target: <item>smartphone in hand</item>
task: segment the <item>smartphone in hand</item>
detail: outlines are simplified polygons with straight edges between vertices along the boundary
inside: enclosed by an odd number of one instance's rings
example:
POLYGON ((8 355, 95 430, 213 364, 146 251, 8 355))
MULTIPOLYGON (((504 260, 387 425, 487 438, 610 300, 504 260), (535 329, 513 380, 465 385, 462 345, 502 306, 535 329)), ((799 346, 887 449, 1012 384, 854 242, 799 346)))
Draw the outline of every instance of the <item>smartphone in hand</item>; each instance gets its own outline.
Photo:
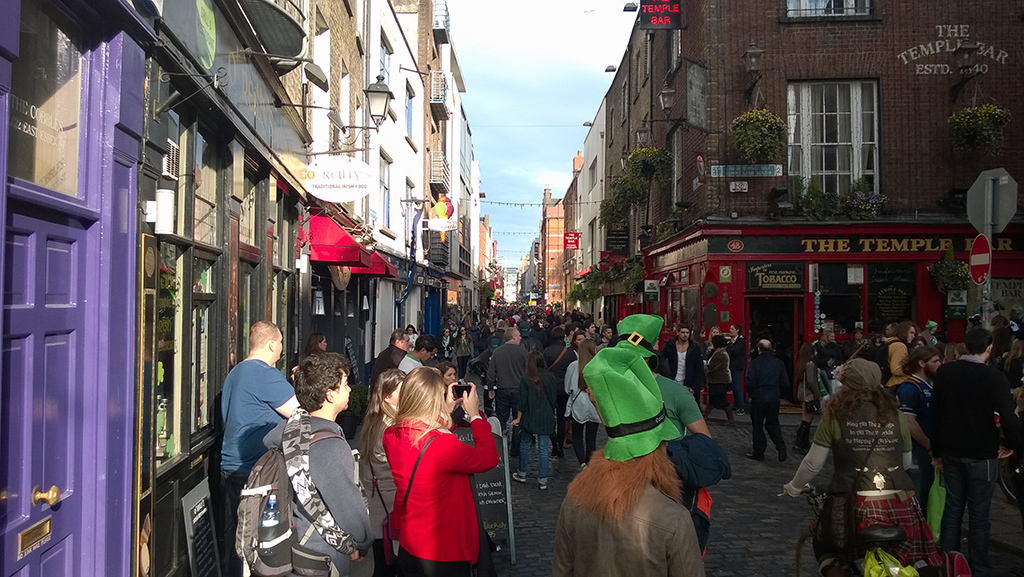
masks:
POLYGON ((466 383, 462 379, 452 386, 453 391, 453 395, 456 400, 462 399, 464 395, 470 392, 472 388, 472 385, 466 383))

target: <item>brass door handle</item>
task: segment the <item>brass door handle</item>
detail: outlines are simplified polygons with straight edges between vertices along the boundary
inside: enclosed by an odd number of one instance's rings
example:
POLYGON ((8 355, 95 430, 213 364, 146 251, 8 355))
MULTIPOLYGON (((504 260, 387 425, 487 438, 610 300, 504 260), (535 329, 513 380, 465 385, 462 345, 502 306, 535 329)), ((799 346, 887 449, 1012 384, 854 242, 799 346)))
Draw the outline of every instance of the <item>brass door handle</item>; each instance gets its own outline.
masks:
POLYGON ((38 485, 33 488, 32 497, 32 502, 33 506, 38 506, 40 502, 45 502, 52 507, 56 505, 60 498, 61 493, 58 487, 54 484, 47 492, 42 492, 38 485))

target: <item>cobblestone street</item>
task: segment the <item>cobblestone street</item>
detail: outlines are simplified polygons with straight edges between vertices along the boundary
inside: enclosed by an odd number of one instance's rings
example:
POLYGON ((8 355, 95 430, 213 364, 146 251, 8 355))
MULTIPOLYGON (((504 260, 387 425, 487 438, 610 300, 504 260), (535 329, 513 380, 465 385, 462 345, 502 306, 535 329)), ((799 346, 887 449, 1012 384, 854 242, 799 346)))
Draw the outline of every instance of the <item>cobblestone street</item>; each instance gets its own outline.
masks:
MULTIPOLYGON (((811 510, 805 500, 779 497, 782 485, 789 480, 799 464, 798 458, 792 455, 785 463, 779 463, 770 447, 764 462, 750 461, 743 456, 750 450, 750 421, 744 415, 734 427, 712 419, 709 425, 714 436, 729 454, 734 476, 712 488, 713 504, 711 537, 704 561, 708 577, 755 576, 795 576, 795 550, 797 541, 810 522, 811 510)), ((527 484, 512 483, 513 505, 517 563, 512 566, 509 551, 505 547, 494 557, 501 577, 537 577, 550 575, 554 534, 559 508, 577 467, 576 459, 567 447, 565 459, 552 462, 552 474, 546 491, 539 490, 536 482, 536 457, 529 471, 527 484)), ((993 536, 992 557, 996 575, 1008 577, 1024 576, 1024 543, 1020 539, 1020 517, 997 490, 993 503, 993 536), (996 543, 996 538, 1002 531, 1002 543, 996 543)), ((809 540, 804 546, 801 576, 817 576, 809 540)), ((781 415, 783 432, 791 444, 798 421, 797 415, 781 415)), ((830 466, 814 480, 821 486, 826 484, 831 474, 830 466)), ((597 440, 600 447, 605 440, 603 427, 597 440)), ((518 462, 513 457, 511 467, 518 462)))

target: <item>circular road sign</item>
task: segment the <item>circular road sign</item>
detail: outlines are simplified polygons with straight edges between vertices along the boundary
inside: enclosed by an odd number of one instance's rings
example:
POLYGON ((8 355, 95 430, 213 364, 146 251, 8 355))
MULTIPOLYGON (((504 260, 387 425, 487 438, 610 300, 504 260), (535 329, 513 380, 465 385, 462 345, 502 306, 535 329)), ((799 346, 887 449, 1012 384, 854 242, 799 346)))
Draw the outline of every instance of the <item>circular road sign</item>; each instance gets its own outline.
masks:
POLYGON ((970 253, 969 264, 969 269, 971 277, 976 284, 984 284, 990 274, 991 264, 991 248, 988 239, 983 235, 978 235, 975 239, 970 253))

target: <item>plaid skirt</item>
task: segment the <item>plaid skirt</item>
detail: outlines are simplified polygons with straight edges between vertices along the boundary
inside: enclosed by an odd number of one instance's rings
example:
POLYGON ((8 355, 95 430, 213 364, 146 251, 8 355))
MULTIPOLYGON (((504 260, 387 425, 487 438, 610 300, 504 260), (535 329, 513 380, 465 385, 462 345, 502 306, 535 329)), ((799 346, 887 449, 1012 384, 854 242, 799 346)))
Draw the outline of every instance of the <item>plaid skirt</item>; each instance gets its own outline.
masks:
MULTIPOLYGON (((942 558, 936 548, 932 532, 917 503, 916 497, 902 501, 895 496, 888 499, 866 501, 864 496, 856 496, 854 503, 855 516, 858 520, 857 527, 858 531, 870 525, 879 525, 900 526, 906 531, 907 537, 906 541, 900 543, 886 544, 883 548, 897 559, 903 566, 909 566, 922 559, 930 566, 937 567, 942 566, 942 558)), ((859 545, 851 552, 835 555, 838 559, 849 562, 863 558, 868 548, 859 545)), ((815 551, 829 549, 828 544, 816 543, 815 551)))

